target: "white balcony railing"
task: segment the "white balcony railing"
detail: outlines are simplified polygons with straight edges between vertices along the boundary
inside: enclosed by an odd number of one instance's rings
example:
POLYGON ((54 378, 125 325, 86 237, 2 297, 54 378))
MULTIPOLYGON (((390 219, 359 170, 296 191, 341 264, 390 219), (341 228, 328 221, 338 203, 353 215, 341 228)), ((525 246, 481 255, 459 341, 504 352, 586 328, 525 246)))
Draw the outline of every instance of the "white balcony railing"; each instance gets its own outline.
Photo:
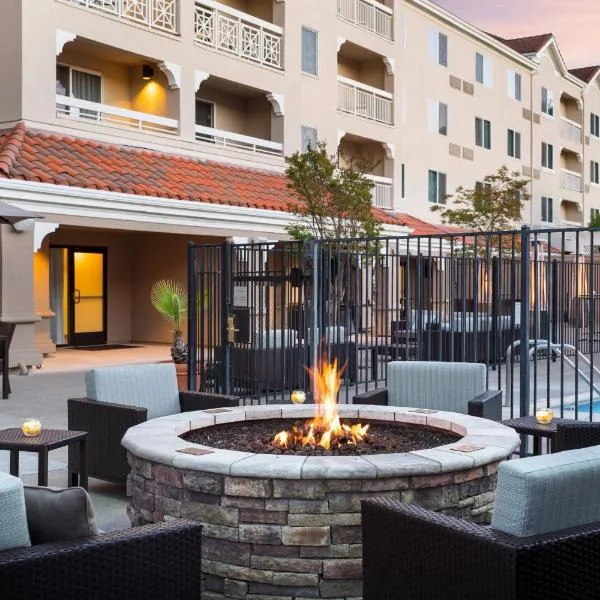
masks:
POLYGON ((568 119, 561 117, 560 120, 560 129, 561 137, 567 140, 576 144, 582 144, 582 126, 568 119))
POLYGON ((211 0, 197 0, 195 15, 195 43, 267 66, 282 69, 282 55, 283 29, 279 27, 240 11, 211 0))
POLYGON ((141 26, 159 30, 173 34, 178 34, 178 0, 62 0, 73 4, 85 7, 141 26))
POLYGON ((125 128, 154 133, 178 134, 178 121, 174 119, 130 110, 60 95, 56 95, 56 116, 97 124, 125 128))
POLYGON ((371 191, 374 206, 385 209, 393 209, 393 179, 366 174, 365 177, 373 182, 374 186, 371 191))
POLYGON ((197 141, 214 144, 223 148, 228 148, 249 151, 256 154, 264 154, 280 156, 283 154, 283 144, 271 141, 208 127, 196 125, 195 130, 195 136, 197 141))
POLYGON ((560 186, 567 189, 577 192, 582 193, 582 175, 576 172, 570 170, 564 169, 560 169, 560 186))
POLYGON ((342 18, 360 27, 368 30, 389 40, 393 39, 393 10, 386 6, 375 0, 338 0, 337 9, 337 14, 342 18))
POLYGON ((392 94, 338 75, 338 109, 343 112, 378 122, 393 125, 393 98, 392 94))

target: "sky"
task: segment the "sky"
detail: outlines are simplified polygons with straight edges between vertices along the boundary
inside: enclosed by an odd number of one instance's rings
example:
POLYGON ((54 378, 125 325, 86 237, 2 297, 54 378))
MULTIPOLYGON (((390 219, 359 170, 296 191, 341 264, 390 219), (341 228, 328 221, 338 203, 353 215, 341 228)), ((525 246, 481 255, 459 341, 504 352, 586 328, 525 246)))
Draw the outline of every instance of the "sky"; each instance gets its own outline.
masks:
POLYGON ((568 68, 572 68, 600 64, 600 42, 597 25, 600 21, 600 0, 433 0, 439 5, 465 20, 486 31, 508 38, 547 33, 554 33, 568 68))

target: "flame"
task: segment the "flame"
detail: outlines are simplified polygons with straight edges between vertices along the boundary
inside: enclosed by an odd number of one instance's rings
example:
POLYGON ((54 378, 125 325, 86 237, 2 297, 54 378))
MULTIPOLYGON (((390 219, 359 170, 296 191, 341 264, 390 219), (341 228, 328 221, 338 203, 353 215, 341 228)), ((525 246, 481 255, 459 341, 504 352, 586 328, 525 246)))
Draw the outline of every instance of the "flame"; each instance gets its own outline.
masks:
POLYGON ((273 445, 282 448, 289 448, 297 445, 313 447, 319 446, 325 449, 329 449, 343 445, 355 445, 366 438, 369 426, 359 424, 347 425, 340 422, 337 397, 341 382, 341 377, 346 365, 338 369, 337 358, 330 362, 324 357, 314 369, 307 369, 314 382, 315 396, 315 418, 306 421, 302 426, 295 425, 290 431, 281 431, 273 438, 273 445))

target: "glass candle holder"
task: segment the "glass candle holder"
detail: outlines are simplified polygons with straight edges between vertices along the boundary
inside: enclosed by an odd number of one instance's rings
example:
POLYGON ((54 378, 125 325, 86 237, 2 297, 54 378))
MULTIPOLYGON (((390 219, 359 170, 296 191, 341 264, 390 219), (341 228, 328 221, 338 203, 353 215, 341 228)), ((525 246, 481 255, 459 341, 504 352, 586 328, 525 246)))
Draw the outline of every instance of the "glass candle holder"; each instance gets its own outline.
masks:
POLYGON ((32 437, 39 435, 42 429, 41 422, 37 419, 30 418, 24 421, 21 428, 25 436, 32 437))
POLYGON ((302 404, 304 403, 306 399, 306 395, 304 391, 300 390, 295 390, 291 392, 290 400, 295 404, 302 404))
POLYGON ((549 408, 541 408, 536 411, 536 420, 541 424, 548 424, 552 422, 553 418, 553 410, 549 408))

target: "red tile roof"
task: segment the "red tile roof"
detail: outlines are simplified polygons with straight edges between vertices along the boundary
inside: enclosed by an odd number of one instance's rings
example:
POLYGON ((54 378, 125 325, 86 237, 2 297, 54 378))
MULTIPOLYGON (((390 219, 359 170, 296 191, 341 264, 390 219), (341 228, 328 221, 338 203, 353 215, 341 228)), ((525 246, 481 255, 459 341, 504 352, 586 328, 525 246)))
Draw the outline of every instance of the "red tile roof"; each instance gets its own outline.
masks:
POLYGON ((548 33, 520 38, 509 39, 505 39, 498 36, 492 36, 497 39, 517 52, 524 55, 531 54, 535 54, 541 50, 552 38, 554 34, 548 33))
POLYGON ((573 69, 569 71, 572 75, 578 78, 586 83, 590 83, 596 76, 600 70, 600 65, 594 65, 596 66, 591 66, 573 69))
MULTIPOLYGON (((30 129, 22 122, 11 129, 0 131, 0 178, 5 178, 149 196, 279 211, 287 211, 296 198, 287 185, 287 178, 281 174, 204 161, 182 156, 99 142, 30 129)), ((407 224, 401 216, 373 208, 374 215, 381 223, 399 226, 407 224)))

